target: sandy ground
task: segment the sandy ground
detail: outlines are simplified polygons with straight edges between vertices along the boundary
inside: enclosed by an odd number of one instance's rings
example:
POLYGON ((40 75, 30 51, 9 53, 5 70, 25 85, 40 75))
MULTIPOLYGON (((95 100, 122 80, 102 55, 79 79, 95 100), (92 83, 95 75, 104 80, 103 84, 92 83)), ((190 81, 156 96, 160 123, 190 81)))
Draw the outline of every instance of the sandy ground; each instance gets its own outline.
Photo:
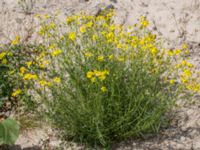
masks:
MULTIPOLYGON (((169 43, 168 47, 178 46, 183 42, 187 43, 191 52, 191 60, 198 66, 200 66, 200 0, 109 0, 89 0, 87 3, 86 0, 26 0, 27 4, 23 6, 18 4, 17 0, 0 0, 0 42, 5 43, 17 35, 20 35, 28 39, 34 25, 33 17, 35 13, 48 13, 52 14, 58 11, 61 13, 61 18, 65 18, 66 16, 80 11, 84 11, 90 14, 94 14, 98 12, 101 7, 112 5, 117 12, 116 22, 126 25, 130 25, 136 22, 140 15, 145 15, 150 20, 151 24, 150 28, 163 38, 169 43)), ((112 145, 112 150, 144 150, 148 149, 155 150, 193 150, 200 150, 200 109, 199 96, 193 99, 195 105, 187 105, 183 108, 177 111, 176 117, 170 127, 159 134, 141 141, 133 140, 129 140, 112 145)), ((20 145, 19 147, 24 148, 42 145, 42 141, 49 140, 50 146, 54 147, 59 145, 60 141, 48 137, 52 134, 52 131, 40 129, 38 130, 32 130, 25 134, 21 134, 16 144, 20 145)), ((74 148, 66 146, 66 149, 85 149, 78 147, 74 148)), ((37 149, 38 147, 33 148, 37 149)))

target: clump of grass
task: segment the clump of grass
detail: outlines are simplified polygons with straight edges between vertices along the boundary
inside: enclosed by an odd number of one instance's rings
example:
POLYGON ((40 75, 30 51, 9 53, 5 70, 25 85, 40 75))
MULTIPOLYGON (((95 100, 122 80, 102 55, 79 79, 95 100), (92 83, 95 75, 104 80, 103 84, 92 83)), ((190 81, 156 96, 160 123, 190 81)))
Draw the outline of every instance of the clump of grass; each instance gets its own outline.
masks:
POLYGON ((113 11, 109 12, 103 12, 99 16, 77 15, 67 17, 65 22, 59 22, 55 18, 48 15, 36 15, 42 22, 39 34, 43 40, 43 50, 41 54, 42 63, 40 64, 44 69, 38 72, 37 77, 32 74, 23 74, 22 79, 26 81, 33 81, 34 88, 40 96, 50 119, 54 125, 61 129, 66 136, 85 143, 107 147, 115 140, 121 140, 130 137, 140 137, 147 133, 157 132, 166 121, 165 114, 173 108, 176 101, 181 96, 185 96, 187 91, 199 92, 200 88, 199 82, 199 74, 192 63, 188 62, 186 58, 189 53, 187 49, 187 45, 183 44, 179 49, 169 50, 164 48, 162 44, 156 36, 148 30, 149 21, 142 15, 139 23, 126 28, 121 25, 117 25, 112 21, 113 11))

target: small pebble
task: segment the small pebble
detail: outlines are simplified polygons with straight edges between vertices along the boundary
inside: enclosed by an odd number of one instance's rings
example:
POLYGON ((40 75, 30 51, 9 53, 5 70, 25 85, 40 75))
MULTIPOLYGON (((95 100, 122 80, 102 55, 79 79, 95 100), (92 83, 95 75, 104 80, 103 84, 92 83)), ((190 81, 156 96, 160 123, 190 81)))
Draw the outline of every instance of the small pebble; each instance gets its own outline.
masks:
POLYGON ((110 0, 111 2, 116 3, 117 3, 117 0, 110 0))

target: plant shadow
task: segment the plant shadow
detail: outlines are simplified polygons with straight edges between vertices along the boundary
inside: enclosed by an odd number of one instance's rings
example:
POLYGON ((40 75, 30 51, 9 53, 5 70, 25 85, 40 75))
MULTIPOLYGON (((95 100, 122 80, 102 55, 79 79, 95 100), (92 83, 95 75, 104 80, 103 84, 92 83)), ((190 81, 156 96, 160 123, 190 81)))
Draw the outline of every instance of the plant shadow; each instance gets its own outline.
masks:
POLYGON ((21 148, 21 146, 19 145, 15 145, 11 146, 3 145, 4 146, 0 146, 0 150, 41 150, 43 149, 37 146, 34 146, 25 148, 21 148))

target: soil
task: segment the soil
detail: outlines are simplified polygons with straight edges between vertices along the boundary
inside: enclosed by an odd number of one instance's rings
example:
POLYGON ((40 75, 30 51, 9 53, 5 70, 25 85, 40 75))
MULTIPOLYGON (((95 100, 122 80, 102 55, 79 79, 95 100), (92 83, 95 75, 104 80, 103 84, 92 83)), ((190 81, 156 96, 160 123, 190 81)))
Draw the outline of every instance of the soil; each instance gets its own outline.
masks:
MULTIPOLYGON (((200 67, 200 0, 25 0, 26 5, 19 4, 17 0, 0 0, 0 43, 8 43, 14 36, 18 35, 22 36, 25 41, 32 41, 36 38, 32 32, 37 25, 33 18, 34 18, 34 14, 39 13, 44 14, 46 13, 53 14, 58 11, 61 19, 69 15, 82 11, 95 15, 103 8, 114 8, 117 14, 115 19, 117 23, 123 24, 126 26, 134 24, 141 15, 146 15, 151 23, 150 28, 167 42, 166 46, 170 48, 179 46, 184 42, 188 43, 191 54, 190 58, 193 63, 200 67)), ((195 96, 190 103, 184 104, 182 108, 177 108, 173 122, 170 127, 153 136, 149 136, 143 140, 130 139, 122 142, 113 144, 111 149, 116 150, 194 150, 200 150, 200 107, 199 96, 195 96)), ((57 138, 54 131, 48 127, 43 127, 45 128, 32 129, 22 133, 17 141, 16 145, 12 149, 43 149, 45 146, 48 149, 53 149, 62 145, 64 149, 86 149, 69 142, 64 142, 57 138)))

